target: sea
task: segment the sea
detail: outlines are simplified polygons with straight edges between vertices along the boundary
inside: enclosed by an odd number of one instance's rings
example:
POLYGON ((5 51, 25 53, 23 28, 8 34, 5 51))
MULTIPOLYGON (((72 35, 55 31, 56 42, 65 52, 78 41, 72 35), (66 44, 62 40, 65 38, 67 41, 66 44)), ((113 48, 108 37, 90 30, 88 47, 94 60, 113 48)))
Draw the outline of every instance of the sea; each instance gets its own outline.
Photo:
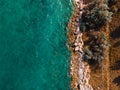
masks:
POLYGON ((73 8, 73 2, 70 0, 0 0, 0 90, 70 90, 70 84, 71 78, 69 74, 70 68, 70 52, 67 46, 67 33, 69 30, 67 27, 70 18, 72 14, 73 8))

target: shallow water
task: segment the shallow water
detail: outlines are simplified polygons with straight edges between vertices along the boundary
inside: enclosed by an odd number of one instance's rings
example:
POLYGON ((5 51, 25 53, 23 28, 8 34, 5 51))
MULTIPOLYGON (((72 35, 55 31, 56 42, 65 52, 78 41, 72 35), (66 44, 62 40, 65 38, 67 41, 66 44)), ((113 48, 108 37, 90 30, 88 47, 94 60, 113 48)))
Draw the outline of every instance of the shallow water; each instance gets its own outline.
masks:
POLYGON ((0 0, 0 90, 70 90, 70 78, 68 74, 69 72, 69 67, 70 53, 67 47, 66 46, 66 40, 67 40, 65 28, 70 17, 72 10, 72 5, 71 0, 0 0))

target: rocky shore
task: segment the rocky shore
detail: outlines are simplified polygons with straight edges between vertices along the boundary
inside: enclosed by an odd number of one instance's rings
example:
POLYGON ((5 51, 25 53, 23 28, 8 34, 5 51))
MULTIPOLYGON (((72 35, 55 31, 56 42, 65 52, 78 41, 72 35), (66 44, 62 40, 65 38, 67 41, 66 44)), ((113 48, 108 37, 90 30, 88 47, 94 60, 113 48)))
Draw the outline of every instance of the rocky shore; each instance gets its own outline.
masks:
POLYGON ((82 39, 82 35, 83 35, 81 30, 80 29, 82 16, 84 9, 85 5, 83 0, 74 0, 75 6, 75 8, 76 6, 75 11, 70 21, 69 25, 70 31, 68 35, 69 37, 69 45, 71 52, 72 50, 71 61, 71 73, 70 73, 72 77, 72 79, 71 83, 72 89, 79 90, 93 90, 92 86, 89 84, 90 74, 90 69, 88 64, 84 62, 83 61, 83 46, 84 44, 82 39))

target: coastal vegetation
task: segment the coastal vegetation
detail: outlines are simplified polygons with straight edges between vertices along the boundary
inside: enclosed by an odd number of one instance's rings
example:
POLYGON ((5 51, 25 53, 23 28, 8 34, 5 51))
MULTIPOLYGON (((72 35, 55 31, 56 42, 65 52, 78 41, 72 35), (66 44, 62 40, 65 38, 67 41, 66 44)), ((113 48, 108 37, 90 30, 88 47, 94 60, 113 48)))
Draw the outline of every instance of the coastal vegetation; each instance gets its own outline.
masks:
POLYGON ((106 37, 103 33, 97 32, 93 33, 93 30, 90 34, 90 38, 87 44, 90 45, 84 49, 84 60, 87 61, 91 66, 91 64, 100 63, 104 58, 105 60, 105 55, 106 57, 105 52, 105 48, 109 46, 108 42, 107 41, 106 37))
POLYGON ((90 81, 89 81, 94 90, 119 90, 120 84, 120 44, 120 4, 120 0, 93 0, 92 1, 88 3, 84 9, 84 13, 82 17, 82 23, 80 26, 80 27, 84 34, 83 33, 84 47, 84 55, 83 60, 89 64, 90 65, 91 73, 91 77, 90 81), (98 1, 97 3, 96 1, 98 1))
POLYGON ((117 3, 118 0, 106 0, 108 1, 108 5, 111 6, 117 3))
POLYGON ((106 56, 106 48, 110 46, 110 44, 109 44, 107 39, 106 34, 105 32, 100 30, 100 28, 104 26, 111 21, 113 13, 112 11, 111 13, 109 6, 108 6, 111 1, 108 0, 104 1, 99 0, 95 0, 94 2, 87 5, 88 6, 84 8, 84 12, 82 16, 82 23, 80 28, 82 31, 87 33, 89 38, 89 41, 88 39, 87 44, 85 41, 86 46, 84 48, 84 61, 88 62, 89 64, 93 66, 94 65, 98 65, 98 67, 101 63, 103 59, 104 60, 106 56))
POLYGON ((108 3, 106 2, 101 2, 101 0, 95 0, 95 2, 91 4, 86 8, 85 7, 85 11, 82 16, 82 25, 81 29, 84 30, 84 29, 88 30, 93 29, 97 29, 101 26, 106 24, 106 23, 111 21, 112 15, 113 13, 109 10, 108 3))

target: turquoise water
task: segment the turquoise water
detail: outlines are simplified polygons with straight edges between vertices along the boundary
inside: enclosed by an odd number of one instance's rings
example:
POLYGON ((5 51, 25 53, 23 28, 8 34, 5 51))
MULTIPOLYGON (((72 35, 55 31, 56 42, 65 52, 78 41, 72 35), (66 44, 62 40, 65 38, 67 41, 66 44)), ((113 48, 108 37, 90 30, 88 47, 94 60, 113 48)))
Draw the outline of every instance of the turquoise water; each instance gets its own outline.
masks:
POLYGON ((72 9, 72 4, 70 0, 0 0, 0 90, 70 90, 70 78, 68 74, 69 72, 69 65, 70 55, 69 51, 66 46, 66 40, 67 40, 65 28, 70 17, 72 9))

